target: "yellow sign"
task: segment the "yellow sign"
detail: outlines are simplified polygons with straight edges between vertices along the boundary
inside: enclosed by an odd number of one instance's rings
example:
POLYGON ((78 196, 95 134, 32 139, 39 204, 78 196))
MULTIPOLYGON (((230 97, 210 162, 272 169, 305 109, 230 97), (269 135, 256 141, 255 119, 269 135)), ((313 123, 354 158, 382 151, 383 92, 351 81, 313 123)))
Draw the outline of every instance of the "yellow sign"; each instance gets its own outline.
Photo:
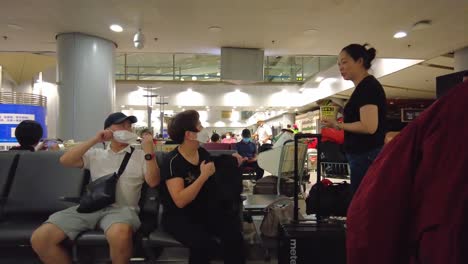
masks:
POLYGON ((322 120, 327 119, 331 119, 335 120, 336 118, 338 109, 336 107, 332 106, 321 106, 320 109, 320 117, 322 120))

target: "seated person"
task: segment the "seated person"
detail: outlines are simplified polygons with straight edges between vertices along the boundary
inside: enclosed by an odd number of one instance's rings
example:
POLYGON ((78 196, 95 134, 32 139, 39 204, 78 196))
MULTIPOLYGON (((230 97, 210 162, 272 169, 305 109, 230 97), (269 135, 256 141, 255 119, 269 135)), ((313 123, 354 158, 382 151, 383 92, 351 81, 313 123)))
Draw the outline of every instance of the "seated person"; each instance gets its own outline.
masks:
POLYGON ((153 140, 153 144, 157 144, 157 139, 155 139, 153 135, 153 131, 151 129, 147 128, 146 128, 144 129, 140 132, 140 134, 141 140, 147 136, 151 137, 153 140))
POLYGON ((294 132, 289 128, 286 128, 282 129, 280 134, 278 134, 275 138, 275 143, 273 144, 273 148, 282 147, 286 141, 290 140, 294 140, 294 132))
POLYGON ((169 153, 161 172, 163 183, 161 187, 161 195, 164 208, 162 220, 162 224, 166 231, 190 250, 189 264, 210 263, 213 254, 223 252, 224 263, 241 264, 245 263, 245 258, 243 250, 243 239, 238 218, 226 214, 214 198, 215 180, 211 177, 215 172, 214 162, 210 162, 210 155, 205 149, 199 146, 199 135, 203 128, 200 122, 198 112, 194 110, 188 110, 175 115, 168 125, 168 132, 170 136, 176 143, 181 143, 178 147, 169 153), (221 240, 220 244, 214 240, 213 235, 221 240))
POLYGON ((210 142, 213 143, 219 143, 220 141, 220 135, 216 133, 213 133, 210 139, 210 142))
POLYGON ((42 144, 38 144, 43 135, 43 129, 40 123, 33 120, 24 120, 16 127, 15 132, 15 136, 20 146, 16 146, 11 148, 10 150, 24 150, 33 152, 42 148, 42 144))
POLYGON ((256 181, 262 178, 264 173, 264 169, 260 168, 257 162, 257 151, 256 144, 251 141, 251 133, 249 129, 244 129, 242 132, 242 137, 243 137, 242 141, 236 144, 236 150, 238 154, 242 157, 242 161, 241 167, 251 167, 255 169, 256 175, 256 181))
MULTIPOLYGON (((71 263, 71 259, 66 250, 62 247, 61 242, 66 239, 74 240, 79 233, 87 230, 91 230, 97 227, 104 231, 110 248, 110 255, 113 263, 128 263, 132 255, 132 240, 133 234, 141 225, 138 215, 139 209, 138 205, 142 186, 145 181, 149 186, 154 187, 160 183, 159 169, 155 160, 151 136, 145 136, 142 143, 142 150, 135 149, 131 155, 129 162, 117 183, 116 196, 116 203, 92 213, 78 213, 75 206, 55 213, 32 234, 31 241, 33 249, 44 263, 71 263)), ((108 116, 104 123, 104 130, 99 131, 96 136, 70 149, 59 160, 65 166, 89 169, 93 180, 117 171, 126 153, 131 152, 131 148, 127 139, 135 139, 136 135, 132 133, 132 124, 137 122, 136 117, 117 112, 108 116), (111 141, 106 149, 92 148, 95 144, 111 141)))
POLYGON ((222 139, 221 143, 229 143, 227 144, 233 143, 237 143, 237 141, 235 137, 233 137, 231 132, 227 132, 225 135, 225 138, 222 139))

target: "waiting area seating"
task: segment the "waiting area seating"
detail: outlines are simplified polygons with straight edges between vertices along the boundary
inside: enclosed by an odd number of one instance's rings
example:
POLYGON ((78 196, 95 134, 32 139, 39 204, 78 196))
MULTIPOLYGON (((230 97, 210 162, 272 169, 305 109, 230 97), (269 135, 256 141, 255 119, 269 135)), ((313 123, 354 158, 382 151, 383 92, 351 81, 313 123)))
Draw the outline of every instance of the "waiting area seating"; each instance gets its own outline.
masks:
MULTIPOLYGON (((79 197, 89 181, 89 172, 85 170, 65 167, 60 164, 59 159, 63 152, 0 152, 0 264, 3 257, 10 252, 27 252, 33 256, 30 244, 30 238, 33 231, 53 213, 74 205, 62 197, 79 197)), ((184 247, 164 231, 159 224, 161 219, 162 213, 158 188, 154 188, 144 185, 140 202, 140 217, 142 225, 134 238, 134 257, 155 261, 163 248, 172 247, 184 247)), ((65 245, 69 248, 75 263, 93 263, 97 247, 107 252, 107 241, 103 232, 98 230, 82 232, 73 243, 65 241, 65 245)), ((156 152, 157 164, 163 164, 165 152, 156 152)), ((230 154, 223 151, 214 151, 213 155, 230 154)), ((237 170, 236 166, 227 169, 237 170)))

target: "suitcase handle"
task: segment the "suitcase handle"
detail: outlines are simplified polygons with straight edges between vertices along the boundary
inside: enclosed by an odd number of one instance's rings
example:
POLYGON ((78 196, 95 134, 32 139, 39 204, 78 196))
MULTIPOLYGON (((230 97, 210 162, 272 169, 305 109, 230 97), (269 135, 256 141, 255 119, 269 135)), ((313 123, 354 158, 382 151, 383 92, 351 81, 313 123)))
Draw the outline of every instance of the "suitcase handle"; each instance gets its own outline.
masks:
MULTIPOLYGON (((320 165, 321 161, 320 154, 320 144, 322 136, 321 134, 302 133, 298 133, 294 135, 294 222, 298 222, 298 215, 299 211, 298 204, 298 183, 299 179, 298 164, 298 143, 299 139, 308 138, 317 138, 318 142, 317 147, 317 183, 321 182, 321 174, 320 165)), ((317 223, 321 220, 320 211, 320 205, 316 214, 317 223)), ((317 184, 318 190, 320 194, 320 184, 317 184)), ((318 197, 317 203, 320 204, 320 198, 318 197)))

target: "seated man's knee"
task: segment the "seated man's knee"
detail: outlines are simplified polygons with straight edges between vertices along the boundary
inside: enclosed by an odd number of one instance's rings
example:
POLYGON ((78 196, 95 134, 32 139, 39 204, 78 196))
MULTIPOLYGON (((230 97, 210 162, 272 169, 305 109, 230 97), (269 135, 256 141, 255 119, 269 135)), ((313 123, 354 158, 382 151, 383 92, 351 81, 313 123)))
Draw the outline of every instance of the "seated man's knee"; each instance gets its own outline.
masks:
POLYGON ((46 250, 51 246, 55 246, 61 243, 66 237, 65 233, 59 228, 52 224, 48 223, 44 224, 34 231, 30 239, 31 245, 35 252, 39 253, 46 250))
POLYGON ((114 223, 116 224, 112 224, 106 232, 106 236, 110 244, 116 244, 131 243, 133 235, 133 230, 131 225, 122 223, 114 223))

